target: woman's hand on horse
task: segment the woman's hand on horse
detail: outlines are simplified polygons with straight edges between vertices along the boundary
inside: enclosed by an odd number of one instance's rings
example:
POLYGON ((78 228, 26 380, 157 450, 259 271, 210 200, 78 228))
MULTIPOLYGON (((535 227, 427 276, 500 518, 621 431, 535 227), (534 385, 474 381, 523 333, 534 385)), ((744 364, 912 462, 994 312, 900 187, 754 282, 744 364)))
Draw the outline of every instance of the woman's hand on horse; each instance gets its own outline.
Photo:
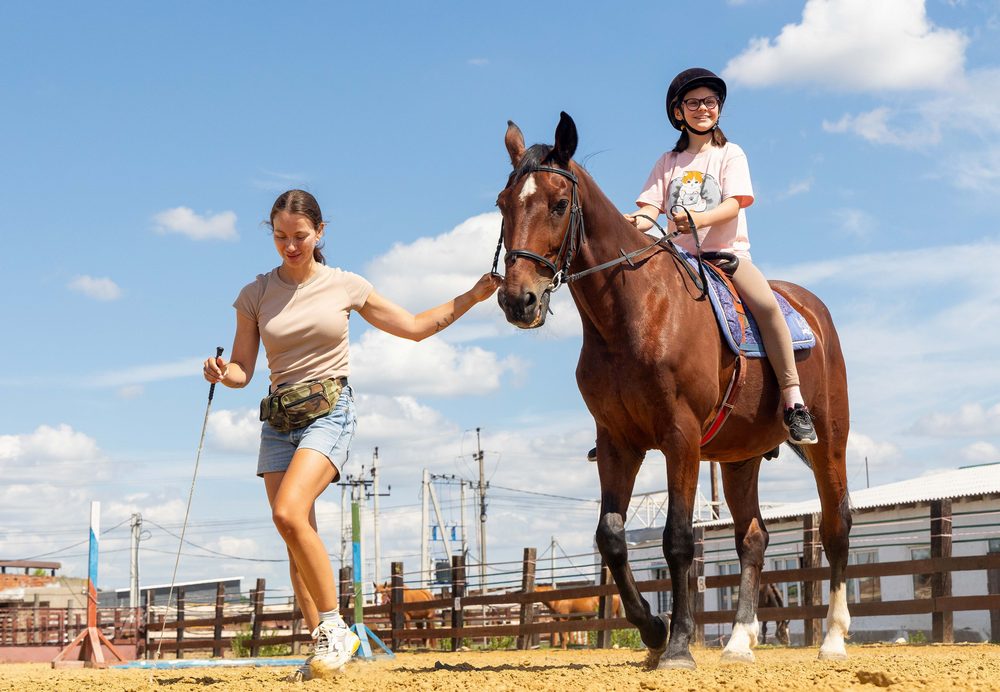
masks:
MULTIPOLYGON (((692 233, 692 228, 687 214, 683 211, 679 211, 673 215, 672 220, 678 232, 686 234, 692 233)), ((699 227, 698 212, 691 212, 691 216, 694 220, 695 225, 699 227)))
POLYGON ((222 357, 214 357, 205 359, 203 369, 203 376, 205 380, 213 384, 221 382, 224 378, 228 369, 228 365, 222 357))
POLYGON ((502 277, 492 273, 486 273, 480 278, 471 290, 472 295, 476 302, 482 302, 491 296, 498 289, 502 282, 502 277))

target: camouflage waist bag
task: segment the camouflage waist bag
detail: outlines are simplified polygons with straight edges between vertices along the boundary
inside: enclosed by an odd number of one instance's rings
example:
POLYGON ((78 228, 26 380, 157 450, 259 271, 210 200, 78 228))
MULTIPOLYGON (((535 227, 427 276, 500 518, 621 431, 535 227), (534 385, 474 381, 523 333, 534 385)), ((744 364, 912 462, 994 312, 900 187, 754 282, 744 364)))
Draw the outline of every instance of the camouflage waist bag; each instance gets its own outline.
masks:
POLYGON ((260 421, 268 421, 278 432, 286 432, 303 427, 317 419, 329 414, 335 406, 344 387, 347 383, 347 377, 338 377, 324 380, 290 384, 281 386, 263 399, 260 404, 260 421))

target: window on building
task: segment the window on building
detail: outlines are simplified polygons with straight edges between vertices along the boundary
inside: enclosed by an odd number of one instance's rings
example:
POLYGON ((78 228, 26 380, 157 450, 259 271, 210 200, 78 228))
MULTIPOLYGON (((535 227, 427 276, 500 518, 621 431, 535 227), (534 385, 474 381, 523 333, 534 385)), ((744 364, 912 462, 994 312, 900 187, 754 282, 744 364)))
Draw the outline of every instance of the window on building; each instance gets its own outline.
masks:
MULTIPOLYGON (((801 585, 799 582, 775 583, 781 595, 785 606, 789 607, 801 605, 801 585)), ((800 568, 800 561, 798 557, 773 559, 772 564, 774 570, 793 570, 800 568)))
MULTIPOLYGON (((932 574, 913 574, 914 598, 919 599, 926 598, 930 598, 932 594, 932 574)), ((911 548, 911 560, 921 560, 930 558, 930 548, 911 548)))
MULTIPOLYGON (((657 604, 659 613, 670 613, 672 610, 672 593, 669 591, 661 591, 657 593, 657 604)), ((665 567, 655 569, 654 573, 657 580, 670 579, 669 569, 665 567)))
MULTIPOLYGON (((739 585, 727 586, 718 588, 719 598, 719 610, 734 610, 738 601, 739 593, 739 585)), ((723 575, 740 574, 740 564, 737 560, 732 562, 722 562, 717 565, 719 575, 723 575)))
POLYGON ((990 553, 995 553, 1000 552, 1000 538, 996 539, 989 539, 989 544, 988 542, 989 547, 988 549, 990 553))
MULTIPOLYGON (((861 577, 847 580, 847 597, 849 603, 858 603, 877 602, 881 601, 880 577, 861 577)), ((849 553, 849 564, 874 564, 878 562, 878 550, 862 550, 849 553)))

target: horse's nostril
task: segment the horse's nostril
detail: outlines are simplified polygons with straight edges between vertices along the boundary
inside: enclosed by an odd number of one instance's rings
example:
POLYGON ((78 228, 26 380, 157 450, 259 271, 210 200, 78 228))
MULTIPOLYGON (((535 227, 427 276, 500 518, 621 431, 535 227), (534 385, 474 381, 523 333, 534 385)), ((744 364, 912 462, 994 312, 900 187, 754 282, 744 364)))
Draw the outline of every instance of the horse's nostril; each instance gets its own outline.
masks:
POLYGON ((526 309, 530 309, 534 307, 537 302, 537 297, 535 293, 531 292, 527 292, 523 299, 523 304, 526 309))

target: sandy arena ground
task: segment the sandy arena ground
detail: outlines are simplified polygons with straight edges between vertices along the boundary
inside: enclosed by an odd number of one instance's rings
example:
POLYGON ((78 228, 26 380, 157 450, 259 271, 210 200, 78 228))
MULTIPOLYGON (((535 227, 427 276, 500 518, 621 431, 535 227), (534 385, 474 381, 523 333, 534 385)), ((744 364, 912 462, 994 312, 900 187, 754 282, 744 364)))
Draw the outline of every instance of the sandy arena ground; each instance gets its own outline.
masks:
POLYGON ((0 690, 164 690, 170 692, 193 690, 242 690, 255 689, 300 690, 341 689, 354 691, 417 690, 533 690, 605 692, 609 690, 768 690, 870 690, 880 687, 896 690, 1000 690, 1000 645, 922 646, 863 645, 849 647, 850 660, 842 662, 817 662, 815 649, 758 648, 756 665, 721 665, 718 649, 693 651, 699 668, 695 671, 645 671, 641 666, 644 652, 631 650, 507 651, 448 653, 401 653, 394 659, 352 663, 336 681, 285 682, 291 668, 201 669, 147 671, 141 670, 54 670, 43 664, 0 664, 0 690))

